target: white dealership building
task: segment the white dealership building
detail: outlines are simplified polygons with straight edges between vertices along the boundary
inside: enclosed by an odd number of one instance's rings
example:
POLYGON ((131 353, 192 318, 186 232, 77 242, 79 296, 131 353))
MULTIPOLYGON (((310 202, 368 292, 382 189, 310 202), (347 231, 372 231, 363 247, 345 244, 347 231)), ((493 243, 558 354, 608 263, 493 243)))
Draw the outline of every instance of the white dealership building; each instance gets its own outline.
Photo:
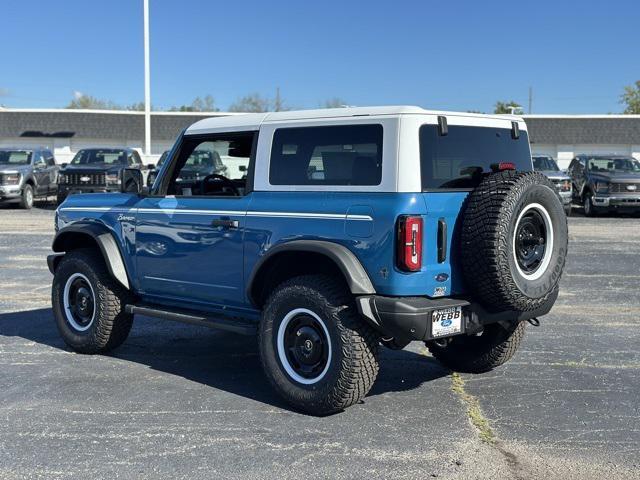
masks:
MULTIPOLYGON (((67 163, 79 149, 90 147, 132 147, 144 151, 144 112, 129 111, 52 109, 0 109, 0 147, 23 147, 44 146, 53 150, 58 163, 67 163)), ((640 160, 640 115, 527 115, 523 117, 527 123, 533 154, 549 154, 557 160, 561 168, 566 168, 573 157, 578 154, 606 154, 629 155, 640 160)), ((205 117, 231 115, 235 114, 224 112, 152 112, 151 117, 151 157, 144 159, 148 163, 154 163, 162 152, 170 148, 176 138, 185 127, 205 117)))

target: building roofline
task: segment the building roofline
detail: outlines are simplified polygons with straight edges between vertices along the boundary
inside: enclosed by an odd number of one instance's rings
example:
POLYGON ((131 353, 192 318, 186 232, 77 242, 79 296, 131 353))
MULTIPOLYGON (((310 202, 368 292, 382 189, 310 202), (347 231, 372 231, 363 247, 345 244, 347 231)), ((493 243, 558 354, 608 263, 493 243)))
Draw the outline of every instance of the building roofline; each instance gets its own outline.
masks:
MULTIPOLYGON (((33 113, 84 113, 107 114, 119 114, 140 115, 144 115, 145 111, 129 110, 113 110, 91 109, 77 109, 55 108, 48 109, 32 108, 12 108, 0 107, 0 112, 33 113)), ((219 116, 223 116, 246 115, 246 113, 238 112, 199 112, 201 111, 195 112, 151 111, 151 115, 186 116, 200 116, 204 117, 219 116)))

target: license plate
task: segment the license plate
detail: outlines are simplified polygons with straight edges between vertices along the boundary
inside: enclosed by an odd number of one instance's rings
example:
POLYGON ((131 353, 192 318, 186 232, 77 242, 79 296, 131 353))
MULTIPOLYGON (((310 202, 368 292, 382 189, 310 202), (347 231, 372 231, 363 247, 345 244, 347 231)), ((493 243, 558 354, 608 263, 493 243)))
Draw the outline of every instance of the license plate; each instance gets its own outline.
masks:
POLYGON ((452 307, 434 310, 432 314, 432 324, 431 333, 433 338, 449 336, 462 332, 462 307, 458 306, 459 307, 452 307))

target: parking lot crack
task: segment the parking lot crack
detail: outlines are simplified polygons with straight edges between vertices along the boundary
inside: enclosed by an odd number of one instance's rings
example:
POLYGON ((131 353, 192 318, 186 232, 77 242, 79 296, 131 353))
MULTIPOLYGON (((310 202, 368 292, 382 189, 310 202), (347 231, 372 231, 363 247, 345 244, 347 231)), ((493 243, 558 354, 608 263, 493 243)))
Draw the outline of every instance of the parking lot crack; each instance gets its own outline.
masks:
POLYGON ((480 440, 494 449, 504 458, 505 462, 511 471, 514 478, 519 479, 527 478, 523 466, 516 455, 508 449, 503 441, 498 438, 489 421, 484 414, 480 405, 479 399, 465 390, 465 381, 459 373, 454 372, 451 374, 452 384, 451 389, 466 407, 468 419, 476 431, 480 440))

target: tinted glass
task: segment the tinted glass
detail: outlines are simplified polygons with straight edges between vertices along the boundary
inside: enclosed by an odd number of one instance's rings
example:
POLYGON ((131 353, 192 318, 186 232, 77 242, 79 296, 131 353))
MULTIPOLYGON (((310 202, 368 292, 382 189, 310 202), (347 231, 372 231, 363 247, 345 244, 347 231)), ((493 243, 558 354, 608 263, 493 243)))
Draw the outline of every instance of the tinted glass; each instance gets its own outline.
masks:
POLYGON ((88 149, 86 150, 82 150, 77 153, 71 162, 72 165, 91 164, 105 164, 109 165, 114 164, 127 164, 127 152, 119 149, 88 149))
POLYGON ((275 130, 271 154, 269 180, 272 185, 380 185, 382 170, 382 149, 383 129, 382 125, 348 125, 346 126, 286 128, 275 130))
POLYGON ((532 156, 533 161, 534 169, 538 171, 558 171, 559 169, 555 161, 551 157, 543 156, 532 156))
POLYGON ((448 126, 448 135, 440 136, 436 125, 423 125, 420 129, 421 176, 423 189, 454 188, 475 188, 481 180, 483 173, 494 171, 501 162, 514 163, 517 171, 532 171, 532 164, 527 133, 521 129, 519 139, 512 139, 510 129, 505 129, 482 127, 448 126))
POLYGON ((640 162, 631 158, 620 158, 596 157, 588 160, 587 164, 589 170, 596 172, 606 172, 610 173, 625 172, 631 172, 635 173, 640 172, 640 162))
POLYGON ((23 151, 0 151, 0 164, 19 165, 25 165, 29 164, 32 156, 31 152, 23 151))

